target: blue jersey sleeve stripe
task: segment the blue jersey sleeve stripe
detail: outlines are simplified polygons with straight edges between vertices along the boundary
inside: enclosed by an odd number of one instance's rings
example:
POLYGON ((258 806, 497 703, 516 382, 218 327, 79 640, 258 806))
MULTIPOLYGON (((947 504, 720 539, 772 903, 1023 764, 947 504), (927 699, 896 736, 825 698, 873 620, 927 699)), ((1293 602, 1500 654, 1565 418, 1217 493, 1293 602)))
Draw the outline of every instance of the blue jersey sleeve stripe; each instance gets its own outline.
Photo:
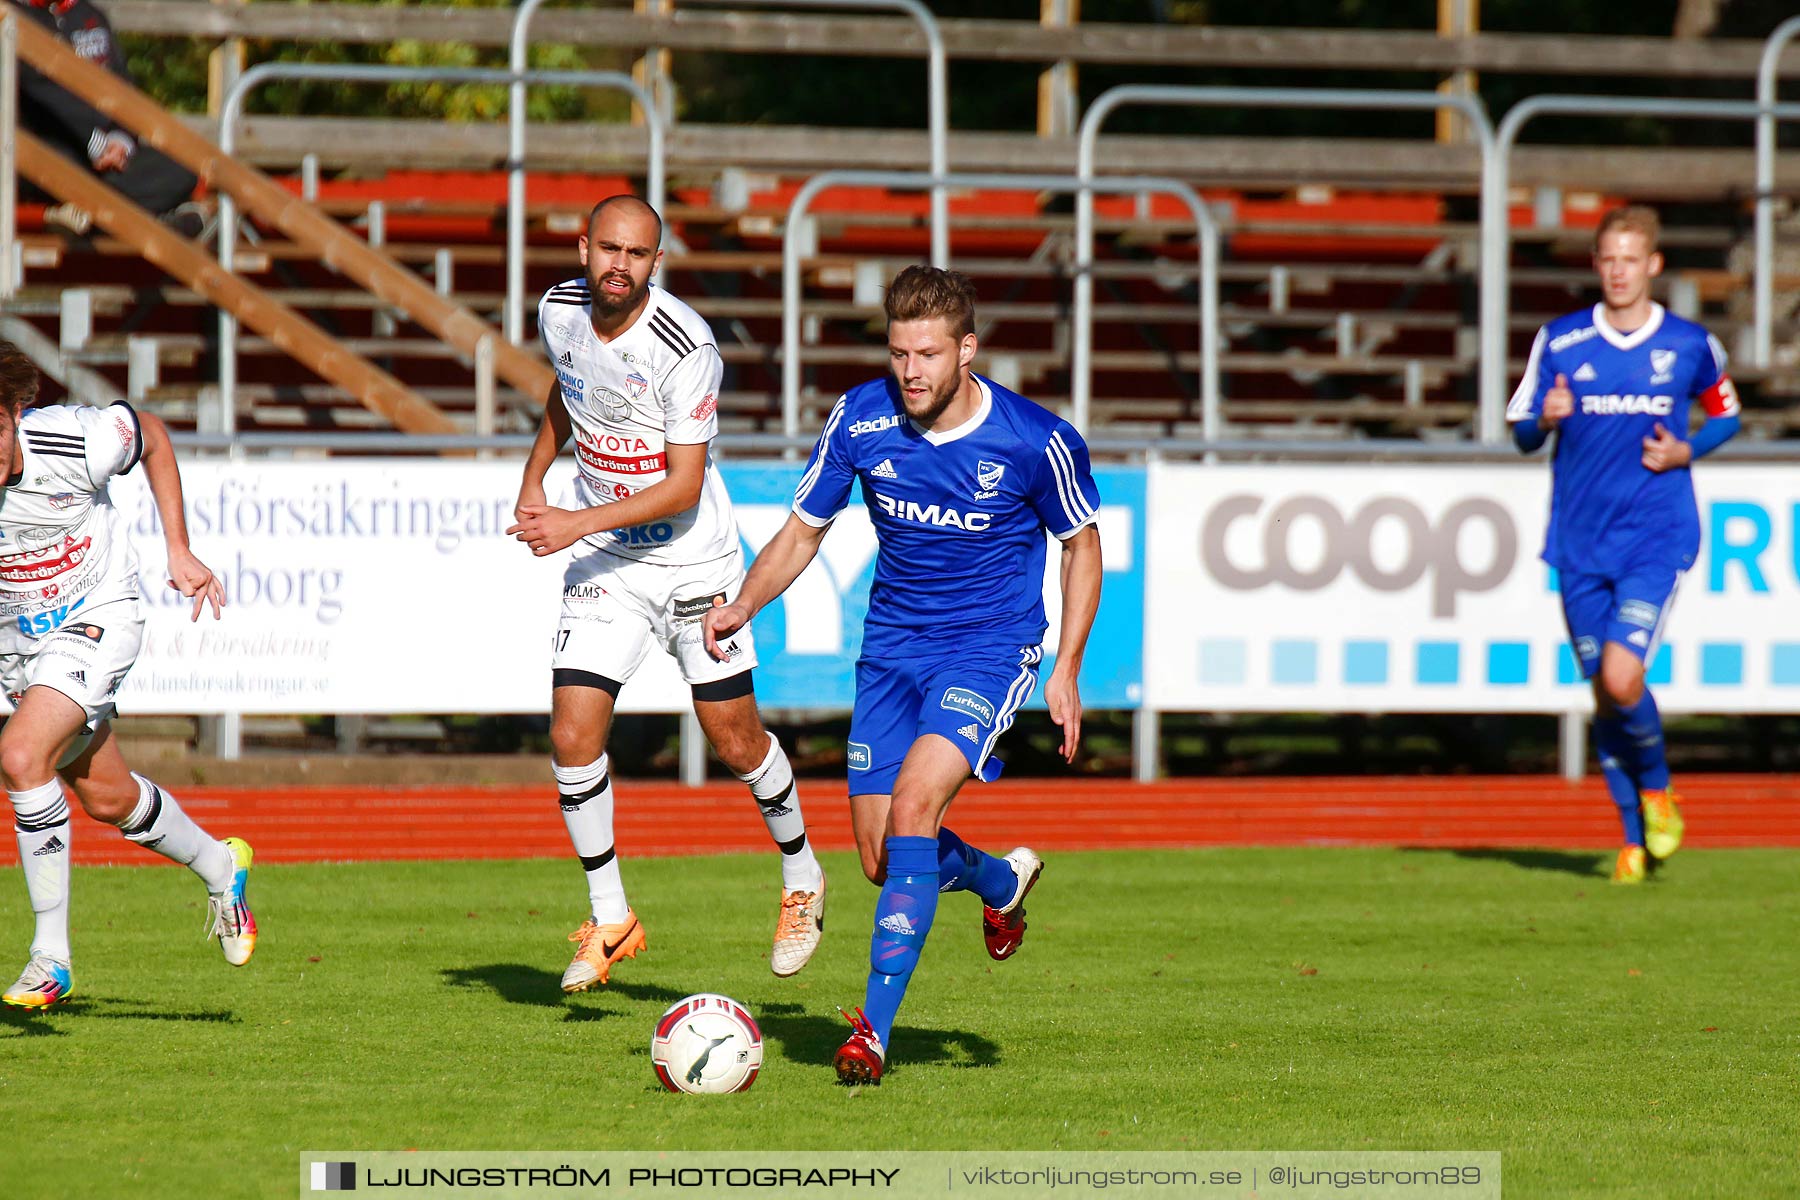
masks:
POLYGON ((1509 422, 1517 422, 1534 417, 1533 409, 1537 398, 1537 388, 1542 354, 1546 341, 1546 329, 1540 328, 1534 340, 1520 384, 1508 403, 1506 417, 1509 422))
POLYGON ((842 418, 847 397, 840 396, 828 417, 824 428, 814 448, 813 457, 796 490, 795 499, 796 506, 802 503, 815 485, 823 468, 832 434, 842 418))
POLYGON ((1046 450, 1063 508, 1071 528, 1079 526, 1094 517, 1094 509, 1081 490, 1072 453, 1059 432, 1053 433, 1046 450))
POLYGON ((979 773, 980 767, 992 754, 997 741, 1012 725, 1016 712, 1030 696, 1036 681, 1035 667, 1042 659, 1042 649, 1038 645, 1023 649, 1019 673, 1012 683, 996 717, 993 728, 983 741, 975 770, 979 773))
POLYGON ((1718 338, 1709 332, 1705 337, 1712 355, 1715 368, 1715 375, 1708 387, 1717 382, 1718 378, 1723 377, 1726 373, 1728 362, 1726 351, 1718 338))
POLYGON ((1082 518, 1082 508, 1086 500, 1081 495, 1076 481, 1073 461, 1059 431, 1053 433, 1046 447, 1045 453, 1050 464, 1065 516, 1071 524, 1077 524, 1082 518))

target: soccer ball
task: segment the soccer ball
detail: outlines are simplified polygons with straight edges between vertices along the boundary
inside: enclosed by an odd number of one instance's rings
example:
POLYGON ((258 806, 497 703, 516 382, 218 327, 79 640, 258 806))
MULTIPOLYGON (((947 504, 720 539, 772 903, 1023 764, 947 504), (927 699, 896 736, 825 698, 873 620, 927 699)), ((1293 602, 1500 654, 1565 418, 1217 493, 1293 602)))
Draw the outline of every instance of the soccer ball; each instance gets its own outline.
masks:
POLYGON ((696 994, 682 999, 665 1011, 657 1022, 651 1044, 651 1058, 658 1078, 667 1091, 703 1094, 723 1094, 747 1090, 755 1080, 763 1060, 763 1043, 760 1028, 744 1006, 727 997, 715 994, 696 994))

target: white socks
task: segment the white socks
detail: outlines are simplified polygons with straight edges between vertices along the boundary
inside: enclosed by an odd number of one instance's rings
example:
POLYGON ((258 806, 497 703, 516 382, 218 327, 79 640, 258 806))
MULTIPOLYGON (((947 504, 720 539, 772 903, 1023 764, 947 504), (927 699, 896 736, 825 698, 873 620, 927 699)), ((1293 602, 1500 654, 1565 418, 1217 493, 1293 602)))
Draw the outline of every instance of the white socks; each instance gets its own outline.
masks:
POLYGON ((14 811, 16 838, 31 903, 36 918, 31 955, 43 954, 67 964, 70 960, 68 913, 71 857, 69 810, 60 782, 55 780, 28 790, 7 792, 14 811))
POLYGON ((586 873, 593 917, 598 924, 609 925, 624 921, 629 910, 615 853, 613 826, 614 800, 608 768, 609 758, 604 752, 595 762, 582 766, 567 767, 553 763, 563 817, 576 853, 586 873))
POLYGON ((783 885, 786 890, 818 891, 824 877, 806 835, 805 825, 790 763, 778 740, 770 733, 770 748, 763 762, 753 772, 740 776, 759 806, 769 834, 781 852, 783 885))
POLYGON ((128 840, 191 869, 202 879, 210 894, 223 893, 230 887, 235 870, 235 862, 229 849, 220 841, 205 833, 181 808, 173 796, 142 776, 132 773, 139 787, 139 803, 119 828, 128 840))

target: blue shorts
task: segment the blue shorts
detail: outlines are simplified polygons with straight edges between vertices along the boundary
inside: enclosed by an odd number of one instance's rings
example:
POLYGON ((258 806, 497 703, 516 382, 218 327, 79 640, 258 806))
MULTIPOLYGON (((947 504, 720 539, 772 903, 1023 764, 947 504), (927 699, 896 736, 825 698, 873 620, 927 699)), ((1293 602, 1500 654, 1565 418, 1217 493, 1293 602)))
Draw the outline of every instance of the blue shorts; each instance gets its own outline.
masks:
POLYGON ((1655 652, 1684 569, 1680 567, 1639 565, 1616 577, 1559 571, 1563 607, 1571 644, 1583 678, 1592 678, 1599 669, 1602 647, 1610 641, 1621 645, 1642 661, 1648 662, 1655 652))
POLYGON ((930 657, 859 659, 856 669, 856 693, 846 756, 849 795, 889 795, 908 751, 919 737, 935 732, 963 750, 973 774, 988 783, 1000 776, 1002 763, 992 756, 996 742, 1035 689, 1043 649, 1033 646, 960 648, 930 657))

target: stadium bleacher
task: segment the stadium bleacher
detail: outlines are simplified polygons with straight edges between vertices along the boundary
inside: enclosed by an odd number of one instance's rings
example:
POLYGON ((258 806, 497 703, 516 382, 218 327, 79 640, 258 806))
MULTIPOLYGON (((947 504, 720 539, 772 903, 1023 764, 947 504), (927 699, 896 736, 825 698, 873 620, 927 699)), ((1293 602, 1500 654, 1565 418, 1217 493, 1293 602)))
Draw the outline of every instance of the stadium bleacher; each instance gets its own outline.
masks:
MULTIPOLYGON (((1401 437, 1467 428, 1473 410, 1472 225, 1443 219, 1446 196, 1346 193, 1315 186, 1282 196, 1212 193, 1227 232, 1222 311, 1228 418, 1234 429, 1401 437)), ((1097 422, 1153 437, 1196 435, 1194 269, 1174 212, 1157 204, 1142 218, 1124 201, 1101 201, 1096 348, 1097 422)), ((125 379, 127 335, 155 342, 159 370, 140 395, 178 427, 199 428, 215 338, 208 304, 196 292, 156 279, 125 244, 106 237, 73 240, 39 229, 42 214, 26 206, 21 221, 31 283, 7 307, 57 335, 70 291, 84 292, 92 323, 87 337, 61 339, 71 359, 125 379)), ((743 208, 720 208, 705 188, 680 189, 668 210, 673 238, 664 277, 717 326, 732 378, 722 405, 727 432, 766 432, 779 427, 779 225, 797 180, 759 190, 743 208)), ((983 289, 985 331, 997 349, 988 368, 1053 403, 1067 395, 1067 335, 1072 218, 1028 194, 960 196, 952 208, 956 261, 983 289)), ((505 177, 497 174, 401 172, 320 185, 319 207, 361 230, 378 222, 382 249, 472 309, 494 318, 500 306, 505 177)), ((847 190, 816 205, 817 252, 806 259, 810 415, 882 360, 868 328, 880 311, 875 283, 928 248, 924 197, 847 190)), ((366 291, 345 287, 301 245, 254 229, 238 253, 240 269, 429 396, 466 428, 472 421, 474 385, 465 363, 424 330, 392 319, 366 291)), ((1597 197, 1575 194, 1563 226, 1521 226, 1512 331, 1514 356, 1522 356, 1534 328, 1587 288, 1583 221, 1598 217, 1597 197)), ((267 339, 244 337, 241 429, 362 429, 381 425, 348 395, 319 383, 296 384, 267 339)), ((630 189, 625 176, 533 176, 529 286, 537 291, 575 270, 571 246, 589 197, 630 189)), ((1716 225, 1672 228, 1671 301, 1707 318, 1728 341, 1745 320, 1726 313, 1743 282, 1730 266, 1731 230, 1716 225)), ((1788 431, 1787 376, 1738 368, 1753 429, 1770 435, 1788 431)), ((499 430, 530 430, 540 398, 504 392, 499 430)))

